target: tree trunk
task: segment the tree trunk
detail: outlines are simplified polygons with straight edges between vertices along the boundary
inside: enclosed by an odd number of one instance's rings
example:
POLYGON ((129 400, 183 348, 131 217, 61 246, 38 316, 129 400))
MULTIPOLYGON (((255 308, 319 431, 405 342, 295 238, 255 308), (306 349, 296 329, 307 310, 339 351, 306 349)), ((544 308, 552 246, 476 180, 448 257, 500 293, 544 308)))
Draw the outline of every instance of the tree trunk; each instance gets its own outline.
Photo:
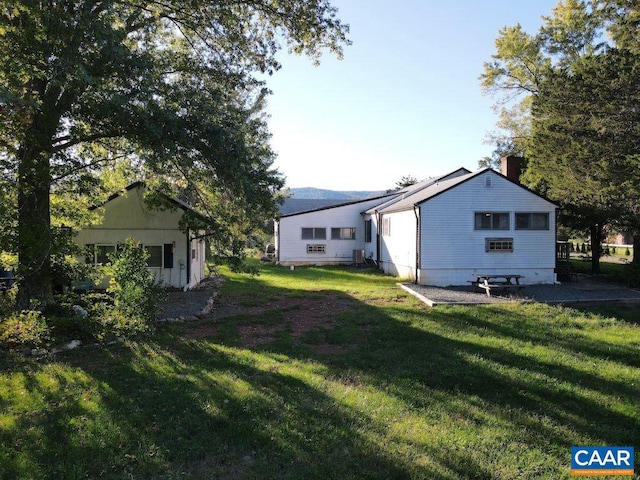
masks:
POLYGON ((640 266, 640 230, 638 230, 633 232, 633 251, 632 264, 637 265, 635 266, 640 266))
POLYGON ((44 306, 53 299, 50 255, 52 244, 50 214, 50 188, 51 182, 48 149, 39 147, 36 138, 34 143, 25 142, 18 152, 19 165, 18 172, 18 273, 19 283, 17 305, 19 309, 29 308, 34 302, 44 306))
POLYGON ((600 251, 602 239, 602 224, 590 225, 591 256, 591 273, 594 275, 598 275, 601 273, 599 260, 600 258, 600 251))

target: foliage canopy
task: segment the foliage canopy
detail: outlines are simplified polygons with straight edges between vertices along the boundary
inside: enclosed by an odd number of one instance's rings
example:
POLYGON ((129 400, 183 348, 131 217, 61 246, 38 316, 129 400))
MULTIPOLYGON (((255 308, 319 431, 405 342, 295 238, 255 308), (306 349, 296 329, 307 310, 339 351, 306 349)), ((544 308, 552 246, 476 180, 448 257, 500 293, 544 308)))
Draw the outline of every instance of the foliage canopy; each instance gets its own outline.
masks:
MULTIPOLYGON (((246 2, 233 0, 155 1, 120 0, 104 2, 96 0, 28 1, 5 0, 0 3, 0 155, 3 189, 0 207, 2 229, 14 233, 10 247, 18 252, 22 303, 33 297, 45 301, 50 297, 50 256, 54 247, 51 218, 64 205, 56 197, 89 205, 117 180, 133 180, 133 175, 184 199, 216 220, 212 226, 226 240, 240 224, 274 212, 273 194, 283 183, 281 174, 275 170, 263 106, 268 92, 256 73, 274 73, 280 66, 275 55, 282 48, 309 56, 316 62, 325 49, 341 55, 348 29, 328 0, 261 0, 246 2), (243 213, 229 220, 221 215, 230 211, 243 213)), ((59 218, 78 222, 77 213, 67 212, 59 218)))
MULTIPOLYGON (((493 137, 497 147, 493 158, 482 160, 489 165, 505 154, 524 153, 529 161, 524 181, 562 206, 564 215, 563 222, 568 226, 590 231, 592 245, 599 245, 608 225, 616 224, 622 228, 631 228, 640 233, 636 198, 640 195, 640 174, 638 168, 640 118, 637 112, 640 84, 637 79, 640 66, 637 31, 638 15, 634 3, 623 0, 561 0, 535 36, 524 33, 519 26, 503 29, 496 41, 496 53, 486 65, 481 80, 484 91, 497 93, 499 97, 497 108, 502 112, 498 126, 504 132, 493 137)), ((594 248, 592 272, 599 273, 598 248, 594 248)))

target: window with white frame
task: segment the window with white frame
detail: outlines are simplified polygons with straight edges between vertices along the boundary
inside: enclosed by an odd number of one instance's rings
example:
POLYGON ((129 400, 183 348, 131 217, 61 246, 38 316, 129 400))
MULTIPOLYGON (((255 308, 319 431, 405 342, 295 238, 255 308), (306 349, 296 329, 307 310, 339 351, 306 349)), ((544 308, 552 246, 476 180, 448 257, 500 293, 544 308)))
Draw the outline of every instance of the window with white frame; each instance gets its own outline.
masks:
POLYGON ((391 234, 391 218, 387 217, 383 217, 382 228, 382 235, 385 236, 390 236, 391 234))
POLYGON ((322 240, 326 239, 326 228, 324 227, 321 228, 315 227, 311 228, 302 228, 301 234, 301 238, 304 240, 322 239, 322 240))
POLYGON ((485 241, 485 252, 513 252, 513 238, 486 238, 485 241))
POLYGON ((307 254, 325 254, 326 252, 326 245, 324 244, 308 244, 306 245, 307 249, 307 254))
POLYGON ((510 230, 509 214, 508 212, 475 212, 474 228, 477 230, 510 230))
POLYGON ((530 212, 528 213, 515 213, 515 230, 549 230, 549 213, 544 213, 530 212))
POLYGON ((331 240, 355 240, 356 236, 356 228, 352 228, 348 227, 349 228, 331 228, 331 240))

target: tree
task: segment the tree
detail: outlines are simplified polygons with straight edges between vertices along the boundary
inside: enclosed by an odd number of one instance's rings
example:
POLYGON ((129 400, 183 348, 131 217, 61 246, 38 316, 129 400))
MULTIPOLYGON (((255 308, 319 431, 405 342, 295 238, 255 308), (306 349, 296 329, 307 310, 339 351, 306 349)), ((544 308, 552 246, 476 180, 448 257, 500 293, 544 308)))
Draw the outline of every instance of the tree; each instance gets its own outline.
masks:
POLYGON ((400 180, 396 182, 396 189, 400 189, 416 184, 418 181, 414 176, 410 175, 404 175, 400 180))
MULTIPOLYGON (((232 200, 237 209, 246 209, 249 216, 273 210, 272 193, 282 186, 282 176, 272 168, 273 157, 262 107, 266 90, 256 78, 255 72, 273 73, 280 67, 274 56, 284 43, 292 52, 307 54, 316 61, 325 48, 340 54, 349 28, 339 20, 328 0, 260 0, 245 2, 235 0, 142 2, 137 0, 102 1, 94 0, 28 1, 6 0, 0 2, 0 157, 4 179, 14 185, 16 193, 17 229, 16 242, 21 280, 19 304, 25 306, 32 297, 46 304, 51 298, 50 256, 52 252, 51 194, 72 192, 73 197, 86 194, 105 166, 126 160, 143 176, 199 202, 232 200)), ((225 223, 219 218, 215 228, 225 223)))
MULTIPOLYGON (((593 246, 600 245, 605 225, 618 225, 638 231, 639 220, 637 203, 640 193, 640 178, 637 155, 640 150, 640 114, 636 108, 640 98, 639 57, 628 50, 608 46, 599 52, 593 51, 583 54, 567 68, 557 68, 549 72, 534 103, 533 114, 533 133, 528 152, 529 162, 526 179, 533 188, 542 188, 552 198, 557 199, 563 208, 565 223, 569 219, 575 224, 589 227, 593 246)), ((599 249, 595 247, 592 256, 592 273, 599 273, 599 249)))
POLYGON ((480 160, 481 166, 498 166, 500 158, 509 155, 522 156, 527 148, 531 133, 531 107, 539 92, 540 85, 551 68, 566 67, 585 53, 596 47, 595 40, 602 29, 602 25, 585 2, 578 0, 560 1, 549 17, 543 17, 544 22, 537 35, 531 35, 523 31, 520 24, 501 29, 495 43, 496 51, 491 61, 484 64, 484 71, 480 78, 483 92, 494 96, 497 100, 493 107, 499 117, 496 130, 487 136, 486 142, 497 146, 491 157, 480 160))
MULTIPOLYGON (((567 0, 559 3, 535 37, 502 33, 497 46, 503 45, 495 62, 485 66, 484 86, 494 88, 506 95, 521 94, 529 103, 529 107, 520 102, 522 123, 528 125, 528 133, 523 143, 528 161, 524 180, 528 185, 559 203, 563 208, 562 220, 565 225, 589 229, 593 247, 592 273, 599 273, 599 245, 606 226, 616 222, 628 222, 638 217, 633 199, 638 198, 639 175, 634 155, 638 153, 637 80, 638 63, 636 54, 629 48, 618 49, 615 44, 602 41, 606 29, 632 45, 633 35, 624 35, 624 25, 636 25, 625 15, 634 12, 624 0, 593 2, 567 0)), ((512 134, 517 128, 507 128, 512 134)))
POLYGON ((513 27, 504 27, 496 40, 496 52, 492 57, 492 61, 484 63, 484 71, 480 78, 483 92, 494 96, 496 102, 493 107, 499 118, 497 125, 498 129, 487 136, 486 143, 496 144, 496 148, 491 157, 480 160, 480 166, 499 167, 500 158, 510 155, 522 156, 526 148, 526 143, 529 137, 530 108, 533 97, 538 94, 538 83, 549 61, 544 57, 539 37, 527 34, 519 24, 513 27))

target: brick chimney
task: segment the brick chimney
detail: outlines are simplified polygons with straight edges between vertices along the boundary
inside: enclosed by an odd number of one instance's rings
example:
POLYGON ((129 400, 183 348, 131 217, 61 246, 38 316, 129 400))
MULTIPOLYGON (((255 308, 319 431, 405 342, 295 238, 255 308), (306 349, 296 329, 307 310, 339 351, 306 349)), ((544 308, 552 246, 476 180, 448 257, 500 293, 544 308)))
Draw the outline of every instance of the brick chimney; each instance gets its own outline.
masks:
POLYGON ((505 176, 511 180, 516 183, 520 183, 520 177, 522 172, 522 168, 524 163, 524 158, 516 156, 507 156, 501 158, 501 173, 505 176))

